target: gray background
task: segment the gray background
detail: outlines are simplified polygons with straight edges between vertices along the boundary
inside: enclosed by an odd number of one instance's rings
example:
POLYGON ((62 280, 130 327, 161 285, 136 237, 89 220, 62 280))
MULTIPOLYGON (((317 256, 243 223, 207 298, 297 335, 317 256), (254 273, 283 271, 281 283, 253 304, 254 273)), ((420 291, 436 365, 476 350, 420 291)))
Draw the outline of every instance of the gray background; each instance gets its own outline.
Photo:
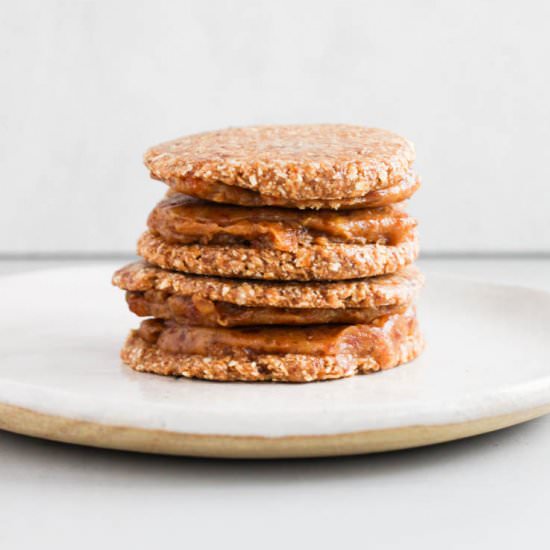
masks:
POLYGON ((503 252, 550 252, 550 164, 547 159, 550 140, 550 66, 548 62, 550 4, 542 2, 318 1, 165 2, 28 0, 2 4, 0 23, 0 160, 3 199, 0 203, 0 254, 58 253, 130 253, 156 199, 163 194, 163 184, 149 180, 140 158, 147 146, 182 134, 232 125, 299 122, 348 122, 385 127, 406 135, 417 144, 418 168, 426 183, 411 207, 421 220, 423 250, 434 253, 503 252))

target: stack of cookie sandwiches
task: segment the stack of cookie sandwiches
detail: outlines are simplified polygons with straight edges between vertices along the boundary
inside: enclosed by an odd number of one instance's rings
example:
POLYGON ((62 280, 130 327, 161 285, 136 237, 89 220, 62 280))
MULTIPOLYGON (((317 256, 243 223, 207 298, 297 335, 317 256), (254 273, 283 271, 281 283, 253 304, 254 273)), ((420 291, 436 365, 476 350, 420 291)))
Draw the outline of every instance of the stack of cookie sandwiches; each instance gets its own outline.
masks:
POLYGON ((414 303, 424 278, 412 263, 418 254, 417 222, 404 210, 406 200, 419 188, 420 180, 411 170, 415 150, 409 141, 389 131, 348 125, 299 125, 234 128, 188 136, 151 148, 144 156, 152 177, 169 185, 167 196, 150 213, 147 230, 138 241, 138 252, 144 260, 123 267, 114 274, 113 283, 125 291, 130 310, 146 319, 129 336, 121 352, 122 360, 137 371, 224 381, 272 381, 303 382, 338 378, 391 368, 416 358, 423 346, 414 303))

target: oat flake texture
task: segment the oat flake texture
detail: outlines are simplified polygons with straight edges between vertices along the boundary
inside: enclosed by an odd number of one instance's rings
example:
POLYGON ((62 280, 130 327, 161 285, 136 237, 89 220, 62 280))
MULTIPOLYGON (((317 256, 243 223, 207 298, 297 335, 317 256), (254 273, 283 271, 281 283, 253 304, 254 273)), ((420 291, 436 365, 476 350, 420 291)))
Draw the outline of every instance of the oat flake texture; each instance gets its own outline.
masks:
POLYGON ((145 153, 144 160, 153 178, 165 181, 184 180, 188 178, 198 178, 206 183, 217 182, 252 190, 267 196, 299 200, 352 198, 364 196, 372 191, 393 185, 405 177, 415 157, 414 147, 407 139, 387 130, 350 125, 314 125, 262 126, 226 129, 187 136, 152 147, 145 153))
POLYGON ((289 281, 343 280, 381 275, 398 271, 414 261, 418 253, 418 239, 414 230, 411 238, 396 245, 382 245, 378 244, 356 245, 340 244, 303 246, 291 252, 265 248, 259 248, 232 246, 184 245, 170 243, 151 231, 146 231, 138 241, 137 252, 150 263, 166 269, 201 275, 209 275, 232 278, 289 281))

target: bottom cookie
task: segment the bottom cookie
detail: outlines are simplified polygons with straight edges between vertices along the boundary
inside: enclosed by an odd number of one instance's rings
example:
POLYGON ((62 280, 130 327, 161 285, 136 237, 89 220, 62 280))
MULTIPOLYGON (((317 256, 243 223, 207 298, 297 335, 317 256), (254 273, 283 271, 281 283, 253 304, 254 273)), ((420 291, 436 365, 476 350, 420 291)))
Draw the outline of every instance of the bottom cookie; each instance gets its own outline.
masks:
MULTIPOLYGON (((351 325, 341 328, 341 333, 337 334, 334 329, 316 329, 307 336, 311 342, 304 349, 312 349, 315 353, 273 353, 268 351, 250 353, 250 349, 224 355, 220 354, 206 355, 195 351, 201 351, 201 346, 191 343, 194 351, 182 352, 170 351, 170 345, 164 346, 167 341, 182 342, 181 334, 174 339, 174 326, 168 326, 168 338, 162 338, 163 327, 152 330, 146 326, 131 332, 121 352, 121 359, 136 371, 147 372, 169 376, 179 376, 221 381, 250 381, 305 382, 334 379, 375 372, 392 368, 412 360, 420 354, 423 348, 423 339, 414 313, 388 316, 374 325, 351 325), (332 354, 320 353, 326 334, 330 334, 332 354), (361 337, 364 341, 354 349, 354 343, 361 337), (158 340, 149 336, 156 331, 158 340), (314 331, 319 330, 319 337, 314 331)), ((207 338, 210 346, 211 336, 191 333, 191 337, 207 338)), ((176 331, 197 330, 192 327, 176 327, 176 331)), ((226 335, 221 339, 234 338, 226 335)), ((269 335, 265 341, 272 342, 269 335)))

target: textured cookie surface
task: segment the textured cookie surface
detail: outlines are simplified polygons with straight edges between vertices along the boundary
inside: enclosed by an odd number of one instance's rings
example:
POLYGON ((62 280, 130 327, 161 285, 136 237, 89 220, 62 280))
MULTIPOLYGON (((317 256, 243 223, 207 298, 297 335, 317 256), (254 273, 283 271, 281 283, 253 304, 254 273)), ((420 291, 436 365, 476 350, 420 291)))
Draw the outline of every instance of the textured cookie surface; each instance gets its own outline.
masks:
POLYGON ((394 246, 377 244, 365 245, 332 244, 324 246, 320 245, 301 247, 294 251, 233 246, 229 247, 219 246, 183 245, 168 243, 151 231, 146 231, 138 241, 138 253, 149 262, 163 268, 202 275, 273 280, 294 280, 298 281, 319 280, 342 280, 374 276, 398 271, 415 260, 418 253, 418 243, 416 230, 411 238, 394 246))
POLYGON ((304 382, 348 377, 357 374, 365 374, 388 369, 410 361, 421 353, 424 343, 415 317, 405 319, 406 325, 394 322, 383 330, 381 334, 373 339, 369 352, 362 355, 355 355, 343 349, 332 355, 319 355, 300 353, 278 353, 238 354, 210 356, 194 353, 174 353, 164 349, 156 343, 147 341, 136 331, 131 332, 121 352, 121 359, 136 371, 167 375, 223 381, 259 381, 304 382))
POLYGON ((358 126, 325 124, 321 125, 268 126, 234 128, 187 136, 153 147, 146 152, 143 160, 154 178, 169 182, 194 178, 208 183, 213 182, 245 188, 266 196, 300 200, 353 198, 363 196, 374 190, 386 188, 402 180, 407 174, 415 156, 413 145, 403 137, 386 130, 358 126))
POLYGON ((181 296, 196 296, 210 300, 245 306, 292 308, 372 308, 410 303, 417 295, 424 281, 424 277, 416 267, 411 265, 396 273, 366 279, 332 282, 288 282, 245 280, 200 276, 167 270, 139 260, 121 268, 113 276, 113 284, 124 290, 135 292, 158 291, 181 296))

